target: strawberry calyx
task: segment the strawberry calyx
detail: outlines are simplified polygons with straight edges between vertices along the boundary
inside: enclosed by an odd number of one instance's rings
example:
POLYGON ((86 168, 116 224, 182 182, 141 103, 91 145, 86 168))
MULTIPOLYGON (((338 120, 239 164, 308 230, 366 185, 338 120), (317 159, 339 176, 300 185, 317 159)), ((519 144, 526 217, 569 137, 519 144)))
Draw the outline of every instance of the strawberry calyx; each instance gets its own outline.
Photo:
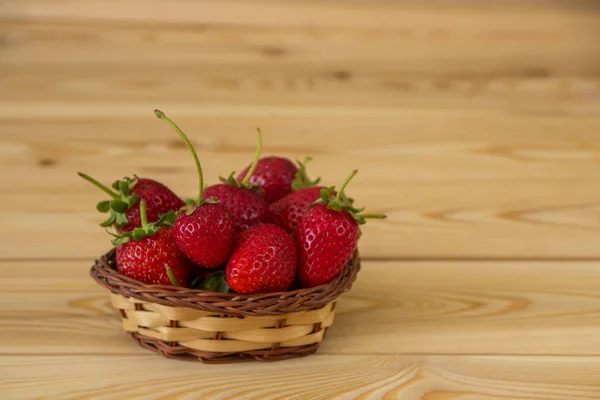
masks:
POLYGON ((125 213, 139 201, 140 197, 132 191, 139 179, 135 174, 131 177, 125 177, 121 180, 116 180, 112 185, 112 190, 90 176, 78 171, 78 175, 103 191, 109 195, 112 199, 99 202, 96 206, 97 210, 102 213, 110 213, 108 219, 101 223, 100 226, 107 227, 114 225, 119 229, 128 224, 128 220, 125 213))
POLYGON ((354 200, 344 195, 344 191, 347 185, 358 172, 358 170, 354 170, 346 179, 343 183, 339 191, 334 195, 335 190, 334 186, 323 188, 320 193, 320 199, 308 206, 311 207, 317 204, 325 204, 328 209, 334 210, 340 212, 348 212, 359 225, 366 224, 367 220, 372 218, 381 219, 387 218, 385 214, 364 214, 362 213, 367 207, 356 208, 352 205, 354 200))
POLYGON ((158 220, 154 222, 148 222, 146 211, 146 200, 140 200, 140 209, 141 227, 133 229, 132 231, 125 232, 117 234, 107 231, 113 238, 112 243, 114 246, 118 246, 127 243, 132 239, 138 241, 146 237, 156 235, 162 227, 173 227, 176 216, 176 211, 170 211, 160 216, 158 220))
POLYGON ((242 188, 253 191, 262 192, 262 188, 258 185, 251 183, 250 180, 255 171, 259 161, 262 150, 262 133, 260 129, 261 128, 257 128, 258 140, 255 157, 243 180, 239 183, 235 178, 235 172, 232 172, 227 178, 219 177, 222 182, 233 186, 242 188))
POLYGON ((295 179, 292 181, 291 186, 293 190, 297 190, 312 187, 317 186, 321 180, 321 177, 319 177, 314 180, 310 180, 306 172, 306 164, 312 160, 311 156, 307 156, 303 161, 295 160, 298 165, 298 169, 295 175, 295 179))

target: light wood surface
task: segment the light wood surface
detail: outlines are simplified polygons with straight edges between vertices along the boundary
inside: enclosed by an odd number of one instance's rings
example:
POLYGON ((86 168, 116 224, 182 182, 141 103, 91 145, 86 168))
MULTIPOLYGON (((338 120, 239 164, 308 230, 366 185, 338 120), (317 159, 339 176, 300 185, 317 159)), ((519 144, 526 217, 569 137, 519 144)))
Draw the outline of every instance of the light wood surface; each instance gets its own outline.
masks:
POLYGON ((0 399, 222 399, 226 398, 464 400, 487 399, 600 399, 600 89, 600 8, 594 1, 572 0, 483 2, 467 1, 285 1, 261 0, 144 2, 140 0, 0 0, 0 231, 0 399), (74 174, 82 170, 106 182, 133 172, 163 181, 184 197, 195 195, 194 164, 172 131, 152 115, 153 108, 162 108, 186 130, 198 149, 209 183, 248 164, 253 153, 255 126, 263 128, 266 153, 295 157, 313 156, 310 173, 336 185, 354 168, 361 170, 350 188, 352 196, 375 212, 387 212, 389 219, 367 224, 360 244, 365 263, 354 289, 340 301, 336 320, 316 356, 271 364, 212 366, 166 360, 139 348, 124 333, 107 294, 87 276, 92 260, 110 246, 94 207, 100 195, 74 174))

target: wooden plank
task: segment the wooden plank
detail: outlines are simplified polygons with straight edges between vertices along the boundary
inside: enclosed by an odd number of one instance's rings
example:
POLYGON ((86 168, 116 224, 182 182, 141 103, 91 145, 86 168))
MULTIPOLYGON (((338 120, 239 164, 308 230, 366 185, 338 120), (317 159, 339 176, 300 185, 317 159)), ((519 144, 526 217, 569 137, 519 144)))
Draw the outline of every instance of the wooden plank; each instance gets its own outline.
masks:
POLYGON ((587 12, 598 10, 594 3, 586 0, 552 0, 541 3, 530 0, 523 1, 509 0, 500 4, 483 4, 468 0, 456 0, 451 2, 436 0, 417 3, 405 0, 393 2, 379 1, 358 1, 348 2, 332 1, 274 2, 262 0, 234 0, 226 3, 203 0, 192 2, 177 0, 170 2, 170 8, 157 4, 153 7, 140 0, 121 2, 114 0, 92 0, 83 4, 74 0, 54 0, 51 5, 42 0, 4 0, 0 13, 0 17, 26 19, 48 19, 67 20, 136 22, 158 24, 186 24, 198 26, 210 24, 317 28, 327 26, 350 28, 396 28, 400 25, 417 26, 431 26, 432 13, 442 22, 441 27, 469 26, 488 22, 498 29, 523 24, 534 27, 556 21, 572 14, 584 17, 587 12), (481 20, 481 16, 487 17, 486 21, 481 20))
MULTIPOLYGON (((171 114, 193 138, 203 161, 207 183, 217 182, 216 177, 244 167, 253 153, 255 124, 263 127, 266 154, 279 154, 294 158, 310 154, 315 158, 309 167, 313 176, 323 175, 325 184, 339 184, 353 167, 361 170, 348 190, 360 204, 367 204, 373 212, 387 212, 389 220, 367 223, 361 245, 364 257, 405 258, 599 258, 600 175, 597 165, 600 143, 600 118, 565 116, 502 116, 492 113, 411 110, 378 116, 329 114, 310 116, 310 112, 270 115, 268 111, 247 115, 209 113, 201 116, 175 108, 171 114)), ((0 221, 11 229, 0 231, 2 257, 96 257, 108 246, 107 235, 96 225, 102 220, 93 207, 102 194, 75 176, 77 170, 85 171, 106 182, 133 173, 160 179, 184 197, 195 195, 194 164, 174 133, 151 114, 150 104, 145 117, 54 119, 0 119, 0 167, 13 172, 0 176, 0 221)))
POLYGON ((134 356, 32 356, 0 357, 0 384, 4 399, 47 398, 75 399, 99 396, 106 399, 129 398, 160 399, 175 398, 214 399, 218 398, 307 399, 372 398, 417 400, 495 399, 499 398, 522 399, 600 399, 600 385, 597 379, 600 357, 468 357, 452 356, 408 357, 367 355, 345 356, 316 356, 283 362, 260 364, 205 365, 163 359, 157 356, 134 356))
MULTIPOLYGON (((205 30, 127 26, 98 26, 81 23, 9 22, 0 23, 0 99, 4 115, 41 112, 39 105, 55 110, 69 108, 74 111, 83 106, 88 110, 101 101, 121 104, 123 112, 137 105, 130 102, 194 102, 193 106, 266 105, 354 106, 426 108, 432 107, 477 109, 497 108, 526 112, 565 112, 576 106, 594 107, 598 112, 597 78, 600 73, 600 55, 585 22, 556 18, 536 28, 526 22, 500 33, 491 24, 459 25, 455 21, 440 35, 421 35, 392 32, 366 33, 361 31, 329 29, 316 33, 306 29, 287 30, 220 27, 205 30)), ((585 18, 595 18, 589 24, 597 26, 600 18, 599 12, 585 18)), ((438 13, 430 25, 437 26, 438 13)))
MULTIPOLYGON (((396 262, 365 262, 355 286, 339 303, 335 321, 320 349, 318 354, 405 354, 600 355, 599 321, 600 299, 597 288, 600 283, 600 262, 396 262)), ((118 315, 109 306, 108 294, 88 277, 88 261, 35 262, 24 261, 0 262, 0 274, 4 277, 0 285, 0 354, 144 354, 122 330, 118 315)))

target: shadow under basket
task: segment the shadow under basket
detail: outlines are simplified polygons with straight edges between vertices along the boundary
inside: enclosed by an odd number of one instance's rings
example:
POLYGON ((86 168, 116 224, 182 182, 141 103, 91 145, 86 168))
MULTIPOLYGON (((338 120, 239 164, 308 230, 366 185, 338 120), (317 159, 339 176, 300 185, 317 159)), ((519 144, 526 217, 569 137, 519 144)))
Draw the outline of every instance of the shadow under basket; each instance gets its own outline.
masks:
POLYGON ((261 361, 272 361, 302 356, 314 353, 324 338, 327 328, 333 324, 336 302, 341 295, 350 289, 360 268, 360 258, 357 251, 338 277, 328 284, 315 287, 284 292, 244 295, 235 293, 222 293, 160 285, 147 285, 116 272, 115 253, 113 249, 98 259, 90 270, 91 275, 96 282, 110 291, 112 304, 120 313, 124 329, 145 348, 171 358, 212 363, 225 363, 256 360, 261 361))

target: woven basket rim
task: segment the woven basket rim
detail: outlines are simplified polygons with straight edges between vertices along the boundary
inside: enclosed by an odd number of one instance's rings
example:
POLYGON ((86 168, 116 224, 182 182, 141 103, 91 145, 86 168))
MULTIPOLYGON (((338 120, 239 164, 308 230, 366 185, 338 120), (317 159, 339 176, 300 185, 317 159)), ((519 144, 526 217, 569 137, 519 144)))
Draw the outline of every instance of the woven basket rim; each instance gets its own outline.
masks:
POLYGON ((307 311, 320 308, 333 301, 350 289, 360 268, 360 258, 358 249, 338 277, 328 284, 282 292, 251 294, 221 293, 202 290, 162 285, 148 285, 121 274, 115 269, 115 259, 116 249, 113 248, 98 258, 90 270, 90 275, 98 284, 114 293, 147 302, 160 304, 173 307, 186 307, 228 316, 242 317, 247 316, 265 316, 282 315, 296 312, 307 311))

